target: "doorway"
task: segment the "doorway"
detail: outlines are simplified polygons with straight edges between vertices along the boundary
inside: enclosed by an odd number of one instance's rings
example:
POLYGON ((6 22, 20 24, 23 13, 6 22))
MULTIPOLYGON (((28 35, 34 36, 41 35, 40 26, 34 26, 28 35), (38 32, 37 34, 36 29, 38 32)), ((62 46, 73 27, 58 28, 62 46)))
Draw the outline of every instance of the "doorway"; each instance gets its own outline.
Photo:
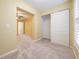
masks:
POLYGON ((51 14, 42 16, 42 38, 50 39, 50 15, 51 14))
POLYGON ((16 11, 17 10, 16 18, 18 19, 16 19, 17 23, 17 35, 24 34, 29 35, 32 39, 34 37, 33 34, 34 30, 32 29, 34 29, 33 22, 33 14, 30 13, 18 7, 17 7, 16 11))

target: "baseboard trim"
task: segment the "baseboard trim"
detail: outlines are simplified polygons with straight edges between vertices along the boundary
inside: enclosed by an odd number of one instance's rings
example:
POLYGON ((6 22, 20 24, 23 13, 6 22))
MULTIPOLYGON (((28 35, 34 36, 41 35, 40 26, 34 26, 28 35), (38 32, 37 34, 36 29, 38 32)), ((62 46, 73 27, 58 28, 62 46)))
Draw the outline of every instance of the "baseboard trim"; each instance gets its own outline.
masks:
POLYGON ((2 58, 11 54, 18 51, 17 49, 14 49, 2 55, 0 55, 0 58, 2 58))

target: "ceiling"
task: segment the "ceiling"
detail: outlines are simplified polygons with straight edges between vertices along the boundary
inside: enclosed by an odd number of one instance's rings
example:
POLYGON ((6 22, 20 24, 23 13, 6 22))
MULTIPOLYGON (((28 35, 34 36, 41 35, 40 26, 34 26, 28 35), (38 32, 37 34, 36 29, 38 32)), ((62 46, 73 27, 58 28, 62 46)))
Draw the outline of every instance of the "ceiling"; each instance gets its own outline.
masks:
POLYGON ((68 1, 70 0, 24 0, 25 2, 29 4, 38 11, 41 12, 43 12, 51 8, 55 7, 55 6, 68 1))

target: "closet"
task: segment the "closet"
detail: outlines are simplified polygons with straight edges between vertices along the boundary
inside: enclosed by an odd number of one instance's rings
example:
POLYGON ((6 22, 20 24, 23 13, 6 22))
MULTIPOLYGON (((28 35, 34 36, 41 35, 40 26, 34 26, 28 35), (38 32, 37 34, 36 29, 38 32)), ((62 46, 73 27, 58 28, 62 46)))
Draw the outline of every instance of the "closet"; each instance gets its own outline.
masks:
POLYGON ((51 14, 51 42, 54 43, 62 45, 69 47, 69 10, 61 10, 63 11, 59 11, 51 14))
POLYGON ((50 15, 51 14, 42 16, 42 38, 50 39, 50 15))
POLYGON ((54 43, 62 45, 69 47, 69 9, 65 9, 67 10, 57 11, 59 12, 54 12, 54 13, 42 16, 42 38, 50 39, 51 42, 54 43))

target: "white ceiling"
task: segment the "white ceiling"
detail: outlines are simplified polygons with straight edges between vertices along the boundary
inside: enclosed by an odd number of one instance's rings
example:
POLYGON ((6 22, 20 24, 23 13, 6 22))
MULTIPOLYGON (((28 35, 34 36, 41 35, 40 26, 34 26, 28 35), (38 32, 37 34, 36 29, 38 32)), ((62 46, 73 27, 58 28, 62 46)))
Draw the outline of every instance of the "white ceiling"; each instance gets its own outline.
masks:
POLYGON ((24 0, 25 2, 29 4, 38 11, 41 12, 43 12, 51 8, 55 7, 55 6, 68 1, 69 0, 24 0))

